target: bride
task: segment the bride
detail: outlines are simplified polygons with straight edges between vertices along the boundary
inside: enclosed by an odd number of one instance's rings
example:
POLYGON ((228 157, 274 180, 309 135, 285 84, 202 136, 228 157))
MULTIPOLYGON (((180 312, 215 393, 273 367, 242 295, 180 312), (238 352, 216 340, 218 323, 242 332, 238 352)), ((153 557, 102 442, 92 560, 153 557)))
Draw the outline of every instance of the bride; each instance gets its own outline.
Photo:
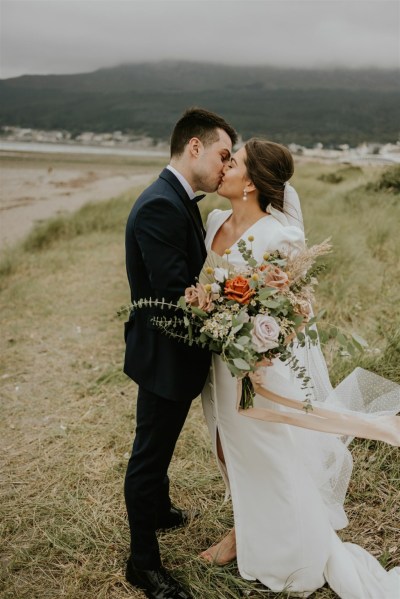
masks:
MULTIPOLYGON (((326 583, 343 599, 400 599, 400 567, 387 572, 372 555, 354 543, 342 543, 335 531, 348 525, 343 505, 352 467, 352 459, 347 447, 351 439, 288 425, 243 417, 236 409, 236 381, 220 357, 214 353, 209 380, 202 393, 203 407, 220 469, 232 497, 235 527, 224 539, 201 554, 204 559, 222 566, 236 557, 240 575, 246 580, 258 580, 274 592, 286 591, 306 597, 326 583)), ((222 256, 228 248, 230 264, 239 266, 244 263, 237 242, 251 238, 254 258, 261 263, 264 253, 278 250, 287 254, 302 248, 305 242, 301 210, 296 192, 287 182, 293 174, 293 162, 290 152, 280 144, 252 139, 234 155, 224 174, 218 193, 231 201, 232 210, 213 210, 207 220, 206 249, 222 256)), ((386 415, 400 412, 399 388, 393 393, 393 384, 371 373, 358 369, 342 384, 340 397, 346 401, 339 408, 386 415), (362 407, 355 389, 364 389, 362 407), (388 391, 384 383, 392 385, 388 391)), ((307 369, 312 381, 314 400, 332 402, 332 389, 323 357, 319 346, 295 349, 298 359, 307 369)), ((268 390, 289 397, 305 393, 289 366, 277 360, 262 369, 268 390)), ((256 394, 254 406, 275 410, 286 409, 256 394)))

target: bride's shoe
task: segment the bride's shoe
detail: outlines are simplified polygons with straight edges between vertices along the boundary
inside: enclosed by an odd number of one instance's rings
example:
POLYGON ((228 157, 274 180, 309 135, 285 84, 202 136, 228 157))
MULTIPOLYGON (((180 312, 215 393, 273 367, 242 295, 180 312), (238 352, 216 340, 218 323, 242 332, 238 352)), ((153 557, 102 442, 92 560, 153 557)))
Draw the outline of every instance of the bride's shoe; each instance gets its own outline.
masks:
POLYGON ((233 527, 230 532, 218 543, 212 546, 200 554, 202 558, 214 565, 225 565, 236 559, 236 541, 235 530, 233 527))

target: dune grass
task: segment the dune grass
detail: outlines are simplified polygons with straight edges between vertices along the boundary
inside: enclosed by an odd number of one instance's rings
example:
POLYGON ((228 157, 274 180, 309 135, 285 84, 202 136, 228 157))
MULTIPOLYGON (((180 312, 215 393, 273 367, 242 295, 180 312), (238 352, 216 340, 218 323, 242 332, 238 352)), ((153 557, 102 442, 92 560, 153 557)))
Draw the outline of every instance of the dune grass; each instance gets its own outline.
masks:
MULTIPOLYGON (((41 224, 25 241, 2 257, 0 273, 1 345, 2 363, 0 369, 1 396, 2 494, 0 506, 1 552, 0 594, 3 599, 116 599, 144 597, 125 583, 123 573, 129 537, 122 492, 123 478, 133 436, 136 386, 122 374, 123 345, 122 324, 115 316, 116 309, 129 301, 124 262, 124 225, 137 189, 119 198, 86 207, 75 214, 41 224)), ((358 364, 400 382, 399 263, 400 197, 393 186, 379 186, 388 169, 315 164, 298 166, 295 183, 302 199, 308 238, 313 243, 331 236, 335 249, 319 282, 318 305, 328 308, 327 321, 358 332, 371 343, 367 351, 354 359, 340 357, 334 347, 325 348, 333 381, 337 382, 358 364)), ((223 568, 206 566, 198 557, 199 552, 224 534, 233 523, 230 503, 223 504, 224 487, 212 456, 199 401, 195 400, 171 463, 172 496, 179 506, 200 508, 202 515, 187 528, 159 536, 164 564, 190 589, 196 599, 284 597, 286 593, 274 594, 239 577, 235 563, 223 568)), ((351 524, 340 537, 362 544, 388 568, 400 563, 399 527, 400 469, 397 449, 374 441, 355 441, 352 446, 355 467, 346 506, 351 524)), ((216 206, 226 206, 226 202, 212 195, 201 203, 203 215, 216 206)), ((315 599, 333 599, 336 595, 325 587, 314 594, 315 599)))

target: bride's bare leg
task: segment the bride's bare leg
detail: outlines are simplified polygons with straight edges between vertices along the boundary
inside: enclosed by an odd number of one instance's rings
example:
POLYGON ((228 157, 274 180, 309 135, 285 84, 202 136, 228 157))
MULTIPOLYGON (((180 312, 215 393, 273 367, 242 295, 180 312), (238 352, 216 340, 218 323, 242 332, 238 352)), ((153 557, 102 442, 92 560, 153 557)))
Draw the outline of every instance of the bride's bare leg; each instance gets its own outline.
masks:
MULTIPOLYGON (((226 536, 218 543, 212 546, 200 554, 202 558, 216 565, 225 565, 232 561, 236 558, 236 541, 235 530, 233 527, 226 536)), ((217 450, 217 454, 220 461, 225 465, 225 460, 223 451, 218 430, 217 431, 217 436, 216 440, 217 450)))
POLYGON ((200 554, 200 557, 213 564, 218 565, 225 565, 236 559, 236 541, 235 530, 233 527, 226 536, 218 543, 212 546, 200 554))

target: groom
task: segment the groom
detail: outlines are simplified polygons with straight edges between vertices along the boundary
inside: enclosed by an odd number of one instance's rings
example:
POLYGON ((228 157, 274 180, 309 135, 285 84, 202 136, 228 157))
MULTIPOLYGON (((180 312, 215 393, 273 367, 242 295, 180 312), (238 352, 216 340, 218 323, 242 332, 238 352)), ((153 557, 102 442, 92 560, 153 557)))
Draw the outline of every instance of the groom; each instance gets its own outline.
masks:
MULTIPOLYGON (((193 400, 200 392, 204 384, 210 364, 209 352, 194 346, 187 346, 162 334, 151 321, 155 311, 146 308, 134 311, 125 326, 126 349, 124 370, 138 385, 135 439, 125 478, 125 498, 131 535, 131 554, 127 563, 126 578, 131 584, 144 590, 150 599, 190 599, 190 595, 162 568, 156 530, 186 525, 192 514, 172 505, 169 494, 169 481, 167 472, 177 440, 193 400)), ((230 158, 232 147, 236 141, 236 132, 223 118, 206 110, 194 108, 186 111, 176 125, 172 134, 170 163, 161 173, 158 179, 139 196, 130 213, 126 229, 126 263, 132 301, 142 298, 154 298, 176 301, 186 288, 195 282, 205 258, 204 232, 195 191, 215 192, 221 180, 224 166, 230 158)))

